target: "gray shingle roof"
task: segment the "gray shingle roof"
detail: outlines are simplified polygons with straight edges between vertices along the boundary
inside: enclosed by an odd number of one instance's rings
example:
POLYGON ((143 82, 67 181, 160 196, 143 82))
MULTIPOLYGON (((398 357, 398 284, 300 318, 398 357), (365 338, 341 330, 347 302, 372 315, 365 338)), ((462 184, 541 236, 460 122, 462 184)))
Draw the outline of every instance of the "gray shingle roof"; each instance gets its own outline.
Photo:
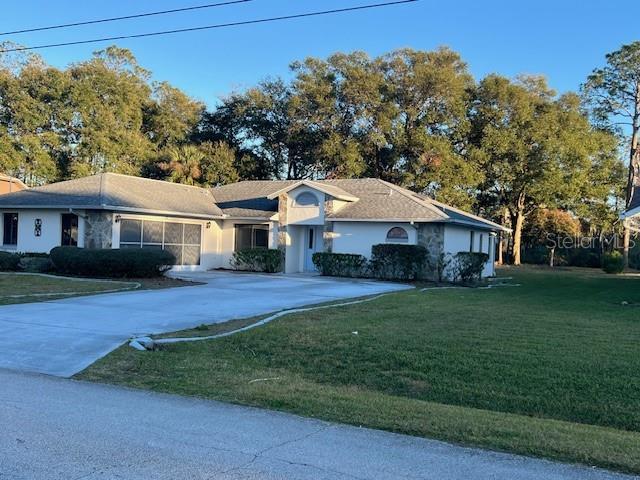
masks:
POLYGON ((111 173, 105 173, 97 175, 55 183, 22 191, 0 196, 0 208, 57 208, 100 209, 145 212, 203 218, 221 217, 224 213, 215 205, 212 193, 205 189, 174 183, 111 173))
POLYGON ((255 218, 268 218, 278 211, 278 199, 267 199, 269 195, 298 182, 294 180, 272 181, 264 180, 266 181, 244 181, 210 189, 217 204, 224 213, 231 216, 255 218))

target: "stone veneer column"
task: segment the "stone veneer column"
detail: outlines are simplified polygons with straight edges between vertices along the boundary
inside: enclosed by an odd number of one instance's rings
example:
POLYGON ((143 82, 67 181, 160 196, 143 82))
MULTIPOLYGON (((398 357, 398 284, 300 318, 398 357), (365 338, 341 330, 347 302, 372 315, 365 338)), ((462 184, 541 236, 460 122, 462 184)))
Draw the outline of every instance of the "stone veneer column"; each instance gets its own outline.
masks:
POLYGON ((325 194, 324 209, 324 216, 323 239, 323 247, 325 252, 332 252, 333 246, 333 234, 334 222, 330 221, 327 217, 333 213, 334 207, 334 203, 333 198, 329 195, 325 194))
MULTIPOLYGON (((440 254, 444 252, 444 225, 440 223, 424 223, 419 225, 417 231, 417 243, 427 249, 427 254, 431 265, 435 265, 439 260, 440 254)), ((437 273, 434 269, 431 273, 433 276, 432 280, 438 280, 435 278, 437 273)))
POLYGON ((84 220, 85 231, 84 232, 84 248, 107 249, 112 247, 113 212, 95 211, 87 211, 84 220))
POLYGON ((288 196, 287 192, 279 195, 278 200, 278 247, 282 252, 285 263, 286 265, 286 257, 287 235, 288 231, 287 224, 288 196))

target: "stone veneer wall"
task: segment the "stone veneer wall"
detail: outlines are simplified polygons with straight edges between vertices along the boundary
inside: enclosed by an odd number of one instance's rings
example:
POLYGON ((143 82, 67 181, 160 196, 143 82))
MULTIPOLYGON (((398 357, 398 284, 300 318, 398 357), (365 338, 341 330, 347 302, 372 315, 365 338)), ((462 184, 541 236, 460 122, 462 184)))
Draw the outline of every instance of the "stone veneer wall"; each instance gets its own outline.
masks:
MULTIPOLYGON (((430 265, 435 266, 439 259, 441 253, 444 253, 444 224, 440 223, 425 223, 419 225, 417 229, 417 243, 427 249, 430 265)), ((436 280, 437 272, 432 268, 433 280, 436 280)))
POLYGON ((288 229, 287 226, 288 193, 284 193, 279 195, 278 202, 278 219, 279 223, 278 228, 278 244, 277 248, 281 250, 284 258, 286 254, 287 236, 288 229))
POLYGON ((84 220, 85 227, 84 240, 84 248, 112 248, 113 212, 95 211, 87 211, 84 220))
POLYGON ((332 214, 334 210, 334 202, 333 198, 329 195, 325 195, 324 208, 324 217, 323 240, 323 252, 332 252, 333 246, 333 221, 328 220, 328 216, 332 214))

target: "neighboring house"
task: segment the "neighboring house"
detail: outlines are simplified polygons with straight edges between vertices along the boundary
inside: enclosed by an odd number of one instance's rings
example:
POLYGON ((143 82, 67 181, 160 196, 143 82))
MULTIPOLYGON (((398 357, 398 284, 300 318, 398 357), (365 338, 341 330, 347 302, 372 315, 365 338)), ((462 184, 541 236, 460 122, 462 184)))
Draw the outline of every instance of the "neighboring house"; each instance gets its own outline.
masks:
POLYGON ((627 209, 622 215, 622 219, 626 221, 631 230, 637 233, 640 233, 640 186, 636 186, 632 194, 631 200, 627 209))
POLYGON ((28 188, 22 181, 16 178, 0 173, 0 195, 19 191, 24 190, 28 188))
POLYGON ((383 243, 423 244, 434 260, 442 254, 469 251, 489 253, 489 259, 484 270, 484 276, 494 275, 494 256, 497 233, 505 229, 497 224, 378 179, 304 181, 246 181, 209 189, 116 174, 107 173, 48 185, 0 197, 0 209, 3 219, 3 250, 46 252, 59 245, 75 245, 88 248, 138 248, 148 246, 170 250, 177 258, 176 269, 201 270, 228 268, 234 251, 250 247, 279 248, 285 253, 285 273, 313 272, 312 254, 316 252, 354 253, 370 257, 372 245, 383 243))

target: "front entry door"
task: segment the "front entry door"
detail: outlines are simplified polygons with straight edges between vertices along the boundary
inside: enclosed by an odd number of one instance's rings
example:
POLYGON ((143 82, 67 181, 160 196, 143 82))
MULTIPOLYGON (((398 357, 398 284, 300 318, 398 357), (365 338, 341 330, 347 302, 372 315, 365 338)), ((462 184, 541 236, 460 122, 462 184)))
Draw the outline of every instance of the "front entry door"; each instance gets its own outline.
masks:
POLYGON ((305 272, 315 272, 316 270, 312 260, 313 254, 318 251, 317 238, 317 227, 307 227, 305 238, 305 246, 304 269, 305 272))

